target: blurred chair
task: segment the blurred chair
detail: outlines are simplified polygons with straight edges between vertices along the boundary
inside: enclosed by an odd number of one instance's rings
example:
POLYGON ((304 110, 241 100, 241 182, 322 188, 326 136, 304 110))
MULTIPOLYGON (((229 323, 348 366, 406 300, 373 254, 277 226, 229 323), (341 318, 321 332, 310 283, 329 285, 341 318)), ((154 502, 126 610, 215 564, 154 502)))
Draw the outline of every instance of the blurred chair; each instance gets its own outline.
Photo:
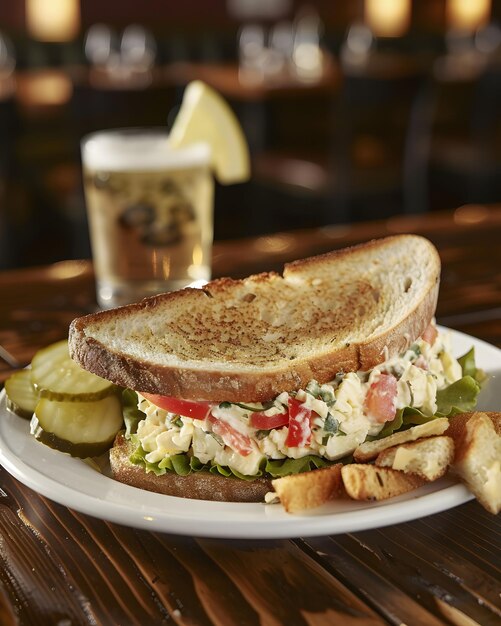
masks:
POLYGON ((474 39, 470 39, 470 48, 464 42, 462 47, 437 60, 434 67, 427 98, 422 107, 422 141, 427 147, 419 157, 420 163, 418 167, 424 172, 420 193, 428 208, 447 208, 465 203, 500 202, 501 195, 501 30, 491 25, 484 32, 480 31, 474 39))
POLYGON ((415 157, 419 139, 420 115, 426 83, 426 69, 415 63, 412 58, 399 54, 389 54, 374 51, 372 38, 365 30, 360 32, 351 57, 345 54, 343 58, 341 87, 331 98, 329 110, 318 111, 306 97, 301 103, 303 123, 289 124, 289 135, 304 138, 301 146, 299 142, 287 150, 270 152, 257 158, 255 165, 256 179, 279 191, 290 200, 282 205, 292 207, 281 214, 284 228, 296 204, 302 212, 304 224, 333 223, 382 218, 405 212, 420 212, 424 209, 415 196, 406 194, 407 187, 417 187, 422 176, 418 167, 421 163, 415 157))
POLYGON ((335 109, 335 127, 330 164, 331 178, 330 206, 326 208, 334 220, 338 215, 350 220, 385 217, 404 212, 420 212, 425 209, 414 202, 409 203, 405 192, 406 184, 414 183, 408 175, 418 176, 415 158, 419 136, 417 129, 421 121, 418 115, 426 85, 426 71, 409 56, 367 51, 367 58, 359 63, 346 63, 343 68, 344 80, 343 87, 335 109))

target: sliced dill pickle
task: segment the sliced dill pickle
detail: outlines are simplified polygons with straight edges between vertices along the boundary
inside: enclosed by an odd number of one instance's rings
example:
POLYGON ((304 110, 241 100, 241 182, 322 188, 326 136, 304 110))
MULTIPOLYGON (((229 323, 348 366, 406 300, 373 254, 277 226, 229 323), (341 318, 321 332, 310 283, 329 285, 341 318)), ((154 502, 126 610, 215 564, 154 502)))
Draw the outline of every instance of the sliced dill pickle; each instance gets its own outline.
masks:
POLYGON ((31 364, 31 379, 33 384, 41 397, 64 402, 92 402, 100 400, 114 394, 117 388, 114 384, 83 369, 69 356, 68 344, 65 339, 40 350, 35 355, 31 364))
POLYGON ((39 397, 35 389, 31 379, 31 370, 25 369, 12 374, 5 382, 5 388, 7 399, 6 405, 9 410, 19 416, 26 419, 31 419, 36 407, 39 397))
MULTIPOLYGON (((33 433, 40 442, 58 451, 69 454, 73 457, 77 457, 83 459, 99 456, 111 448, 114 441, 114 436, 110 439, 104 442, 94 443, 78 443, 76 444, 58 437, 54 434, 45 432, 39 425, 34 429, 33 433)), ((36 416, 31 419, 36 420, 36 416)))
POLYGON ((58 401, 42 398, 38 401, 31 423, 31 433, 43 443, 62 452, 66 452, 75 457, 86 458, 90 456, 98 456, 110 448, 117 433, 123 426, 123 419, 121 403, 118 395, 112 395, 98 401, 90 402, 84 402, 58 401))
POLYGON ((119 388, 110 382, 110 385, 99 392, 83 393, 65 393, 54 391, 51 389, 40 389, 38 397, 61 402, 95 402, 103 399, 116 393, 119 388))

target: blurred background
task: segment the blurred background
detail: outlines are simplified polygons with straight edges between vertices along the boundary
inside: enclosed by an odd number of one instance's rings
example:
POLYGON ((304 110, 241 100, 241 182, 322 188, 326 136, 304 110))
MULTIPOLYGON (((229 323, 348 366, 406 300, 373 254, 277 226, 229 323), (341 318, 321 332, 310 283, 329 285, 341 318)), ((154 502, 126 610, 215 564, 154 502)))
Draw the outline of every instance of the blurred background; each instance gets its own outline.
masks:
POLYGON ((142 0, 1 0, 0 5, 0 269, 41 264, 62 259, 91 258, 80 172, 80 137, 97 129, 127 126, 170 126, 188 81, 204 79, 228 100, 241 122, 252 152, 252 179, 246 184, 216 188, 215 239, 224 239, 284 230, 435 211, 472 203, 501 202, 501 0, 317 0, 306 3, 292 0, 142 0))

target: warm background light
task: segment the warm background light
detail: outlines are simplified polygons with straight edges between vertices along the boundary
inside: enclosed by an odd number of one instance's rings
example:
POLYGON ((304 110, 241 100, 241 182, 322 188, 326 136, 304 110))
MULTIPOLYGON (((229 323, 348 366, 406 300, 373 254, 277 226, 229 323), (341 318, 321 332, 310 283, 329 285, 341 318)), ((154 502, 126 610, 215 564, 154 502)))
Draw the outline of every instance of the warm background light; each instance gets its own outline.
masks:
POLYGON ((398 37, 404 35, 409 28, 411 16, 411 0, 365 0, 365 21, 375 35, 383 37, 398 37))
POLYGON ((70 41, 77 36, 80 28, 80 0, 26 0, 26 22, 28 31, 33 38, 42 41, 70 41))
POLYGON ((56 106, 63 105, 71 100, 73 89, 71 79, 67 76, 54 70, 44 70, 39 72, 28 75, 18 77, 17 82, 17 86, 18 100, 21 106, 33 107, 56 106))
POLYGON ((448 28, 460 30, 473 31, 489 22, 491 10, 491 0, 447 0, 446 13, 447 24, 448 28))

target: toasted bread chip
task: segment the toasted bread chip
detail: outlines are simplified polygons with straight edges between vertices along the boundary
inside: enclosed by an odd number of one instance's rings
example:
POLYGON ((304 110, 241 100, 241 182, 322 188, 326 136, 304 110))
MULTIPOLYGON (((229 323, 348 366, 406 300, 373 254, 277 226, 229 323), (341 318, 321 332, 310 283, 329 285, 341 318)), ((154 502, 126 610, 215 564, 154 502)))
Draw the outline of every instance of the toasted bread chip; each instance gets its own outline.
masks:
POLYGON ((389 448, 380 453, 375 462, 378 467, 386 467, 412 474, 415 474, 429 481, 433 481, 445 475, 454 458, 454 442, 452 438, 444 436, 431 437, 389 448))
POLYGON ((497 514, 501 509, 501 434, 501 413, 491 413, 474 412, 465 418, 462 417, 462 428, 459 421, 454 426, 454 432, 456 440, 456 453, 452 469, 465 483, 485 509, 493 514, 497 514))
POLYGON ((394 433, 388 437, 370 442, 366 442, 357 447, 354 453, 354 459, 358 462, 366 462, 374 459, 384 450, 391 447, 426 437, 441 435, 447 430, 449 423, 448 418, 438 418, 428 422, 414 426, 407 430, 394 433))
POLYGON ((352 499, 359 500, 382 500, 394 497, 400 495, 417 488, 424 484, 425 480, 418 476, 386 468, 382 468, 367 464, 349 464, 342 467, 341 472, 345 490, 352 499))
MULTIPOLYGON (((471 418, 479 413, 477 410, 473 412, 462 413, 449 418, 449 427, 445 434, 453 438, 457 446, 464 436, 464 429, 471 418)), ((483 412, 491 421, 498 435, 501 436, 501 412, 483 412)))
POLYGON ((283 506, 288 513, 293 513, 319 506, 327 501, 338 497, 342 494, 341 463, 329 467, 275 479, 271 483, 283 506))

